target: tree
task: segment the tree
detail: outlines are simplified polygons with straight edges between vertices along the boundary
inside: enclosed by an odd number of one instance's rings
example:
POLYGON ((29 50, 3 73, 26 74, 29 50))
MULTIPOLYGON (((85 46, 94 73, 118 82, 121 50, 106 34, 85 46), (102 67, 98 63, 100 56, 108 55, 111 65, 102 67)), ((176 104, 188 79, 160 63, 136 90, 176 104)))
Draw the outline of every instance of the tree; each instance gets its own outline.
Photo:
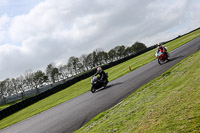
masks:
POLYGON ((46 69, 46 74, 49 78, 49 81, 52 82, 53 82, 52 79, 53 79, 52 74, 53 64, 49 64, 46 69))
POLYGON ((131 46, 132 50, 132 51, 136 52, 136 53, 142 50, 148 48, 145 46, 146 45, 140 42, 136 42, 131 46))
POLYGON ((84 72, 84 67, 82 63, 80 61, 77 65, 78 71, 77 69, 78 73, 80 73, 84 72))
POLYGON ((64 79, 68 78, 69 71, 68 70, 67 65, 61 65, 59 66, 58 67, 59 75, 59 79, 65 80, 64 79))
POLYGON ((27 83, 26 79, 21 75, 20 77, 16 78, 16 79, 18 83, 18 87, 19 91, 21 94, 22 100, 24 97, 24 95, 25 89, 27 85, 26 83, 27 83))
POLYGON ((59 73, 58 68, 56 68, 54 64, 49 64, 46 69, 46 75, 47 75, 49 80, 51 83, 55 83, 56 79, 58 80, 58 77, 59 73))
POLYGON ((18 81, 14 78, 12 78, 11 81, 11 85, 15 92, 14 94, 17 94, 19 90, 18 89, 18 81))
POLYGON ((132 48, 131 47, 127 47, 124 52, 124 56, 128 56, 134 53, 132 53, 132 48))
POLYGON ((7 96, 11 96, 9 95, 13 94, 14 90, 12 87, 12 84, 10 79, 8 78, 4 80, 5 84, 5 85, 7 96))
POLYGON ((101 53, 103 57, 104 64, 109 62, 107 61, 109 60, 108 57, 108 53, 104 51, 101 52, 103 53, 101 53))
POLYGON ((92 65, 93 68, 99 65, 98 62, 97 51, 93 51, 92 54, 92 61, 93 67, 92 65))
POLYGON ((113 62, 115 59, 116 55, 116 51, 113 49, 111 49, 108 53, 108 60, 109 58, 110 62, 113 62))
POLYGON ((91 69, 92 69, 94 65, 92 64, 94 64, 93 61, 93 56, 91 52, 89 55, 88 53, 87 59, 86 57, 88 67, 91 69))
POLYGON ((0 83, 0 95, 2 100, 3 98, 3 103, 5 104, 6 103, 6 99, 7 93, 6 87, 5 83, 6 85, 6 80, 2 81, 0 83))
POLYGON ((77 76, 78 71, 77 73, 77 67, 79 66, 77 66, 79 62, 79 59, 77 57, 71 56, 73 57, 70 57, 68 61, 68 65, 71 66, 71 67, 74 71, 77 76))
POLYGON ((79 59, 80 62, 82 63, 84 71, 86 69, 87 72, 89 69, 89 61, 87 59, 87 55, 83 54, 85 55, 81 55, 81 57, 79 59))
POLYGON ((12 84, 10 79, 9 78, 5 79, 5 80, 0 82, 0 95, 2 100, 3 98, 3 102, 6 103, 6 97, 11 95, 12 93, 13 95, 14 89, 12 88, 12 84))
POLYGON ((125 56, 125 47, 126 46, 123 45, 119 46, 118 53, 119 57, 122 58, 125 56))
POLYGON ((33 75, 32 70, 25 70, 27 71, 23 74, 25 75, 20 77, 22 78, 23 77, 24 82, 23 80, 24 85, 22 86, 26 87, 23 89, 27 90, 25 89, 29 90, 34 89, 33 82, 33 75))
POLYGON ((74 76, 73 67, 72 69, 72 64, 68 62, 67 67, 68 72, 69 71, 70 76, 74 76))
POLYGON ((100 66, 108 62, 108 54, 102 50, 103 51, 99 51, 97 55, 98 61, 100 63, 98 63, 100 66))
POLYGON ((58 68, 54 67, 52 71, 52 78, 53 76, 55 81, 59 81, 59 73, 58 68))
POLYGON ((116 46, 113 50, 115 51, 116 55, 115 56, 117 59, 117 61, 120 57, 119 52, 120 46, 116 46))
POLYGON ((33 84, 38 94, 39 92, 39 87, 43 85, 44 82, 45 84, 46 80, 47 82, 48 76, 44 75, 46 74, 44 73, 40 70, 39 70, 33 74, 33 84))

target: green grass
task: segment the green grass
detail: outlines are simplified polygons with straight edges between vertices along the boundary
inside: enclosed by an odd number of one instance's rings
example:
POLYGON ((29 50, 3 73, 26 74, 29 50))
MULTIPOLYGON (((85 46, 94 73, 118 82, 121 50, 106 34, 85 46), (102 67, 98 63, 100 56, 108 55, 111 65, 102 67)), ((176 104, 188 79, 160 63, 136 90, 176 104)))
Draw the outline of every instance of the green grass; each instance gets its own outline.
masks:
MULTIPOLYGON (((32 116, 48 109, 62 103, 80 95, 89 91, 91 86, 90 82, 91 78, 92 77, 90 77, 75 84, 70 87, 46 98, 22 110, 8 117, 7 117, 0 121, 0 129, 4 128, 18 122, 23 120, 32 116)), ((109 81, 111 81, 119 77, 128 73, 129 71, 128 67, 131 66, 132 70, 134 70, 156 59, 155 56, 155 50, 151 50, 151 51, 145 53, 139 56, 129 60, 116 66, 106 70, 107 73, 108 71, 109 77, 109 81)), ((198 30, 194 32, 177 39, 165 45, 168 47, 169 51, 171 51, 178 47, 199 36, 200 36, 200 30, 198 30)))
POLYGON ((28 96, 22 99, 17 100, 6 104, 0 106, 0 110, 2 110, 10 106, 22 101, 33 96, 35 95, 32 95, 32 96, 28 96))
POLYGON ((0 110, 2 110, 12 105, 17 103, 18 102, 20 101, 15 101, 4 105, 2 105, 0 106, 0 110))
POLYGON ((128 133, 137 133, 141 132, 154 133, 174 133, 179 132, 183 133, 194 132, 200 132, 200 73, 200 51, 185 59, 170 69, 159 77, 150 82, 131 95, 122 102, 114 107, 100 114, 93 119, 81 129, 76 132, 78 133, 107 133, 111 132, 128 133))

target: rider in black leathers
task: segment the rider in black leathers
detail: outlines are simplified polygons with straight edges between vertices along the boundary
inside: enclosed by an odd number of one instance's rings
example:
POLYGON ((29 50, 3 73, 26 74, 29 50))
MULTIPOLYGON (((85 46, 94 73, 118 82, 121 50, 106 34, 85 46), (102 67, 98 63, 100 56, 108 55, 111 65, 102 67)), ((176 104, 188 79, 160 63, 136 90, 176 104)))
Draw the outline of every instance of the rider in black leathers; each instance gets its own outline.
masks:
POLYGON ((104 83, 107 82, 107 76, 103 69, 100 67, 97 68, 97 73, 96 71, 95 76, 97 75, 101 76, 99 78, 100 82, 103 82, 101 83, 105 82, 104 83))

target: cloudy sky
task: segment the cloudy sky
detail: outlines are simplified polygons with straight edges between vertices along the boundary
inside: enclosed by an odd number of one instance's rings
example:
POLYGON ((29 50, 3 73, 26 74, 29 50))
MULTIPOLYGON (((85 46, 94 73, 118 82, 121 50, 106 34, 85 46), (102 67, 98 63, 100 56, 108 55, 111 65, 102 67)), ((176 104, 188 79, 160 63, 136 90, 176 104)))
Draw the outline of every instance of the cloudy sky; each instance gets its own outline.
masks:
POLYGON ((22 74, 27 70, 44 70, 49 63, 66 64, 69 57, 74 56, 78 57, 83 54, 87 54, 98 48, 102 48, 106 51, 118 45, 124 45, 129 46, 136 41, 142 42, 149 46, 153 45, 160 41, 165 41, 173 38, 197 28, 200 27, 200 1, 198 0, 0 0, 0 81, 9 78, 16 77, 22 74))

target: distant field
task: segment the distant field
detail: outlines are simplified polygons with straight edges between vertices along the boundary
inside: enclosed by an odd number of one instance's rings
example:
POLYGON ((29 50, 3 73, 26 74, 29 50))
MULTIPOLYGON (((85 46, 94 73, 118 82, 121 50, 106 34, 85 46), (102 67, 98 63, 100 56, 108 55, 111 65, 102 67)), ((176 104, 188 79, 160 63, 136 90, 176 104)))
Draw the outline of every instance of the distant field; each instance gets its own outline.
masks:
POLYGON ((102 113, 97 116, 82 128, 75 133, 101 133, 105 132, 107 133, 111 132, 128 133, 138 133, 142 132, 151 133, 179 133, 186 133, 190 132, 199 133, 200 131, 200 73, 200 51, 187 58, 182 61, 160 76, 141 88, 137 91, 131 95, 122 102, 113 108, 102 113))
MULTIPOLYGON (((48 109, 62 103, 80 95, 89 91, 91 86, 90 83, 91 78, 87 78, 87 79, 81 81, 67 88, 66 89, 46 98, 26 108, 6 118, 0 121, 0 129, 4 128, 8 126, 23 120, 32 116, 48 109)), ((151 51, 145 53, 139 56, 129 60, 125 62, 106 70, 109 74, 109 81, 111 81, 115 79, 128 73, 129 73, 129 69, 128 68, 129 66, 134 70, 156 59, 155 56, 155 50, 151 50, 151 51)), ((195 38, 200 36, 200 30, 198 30, 194 32, 179 38, 165 45, 168 47, 169 51, 171 51, 192 40, 195 38)))

